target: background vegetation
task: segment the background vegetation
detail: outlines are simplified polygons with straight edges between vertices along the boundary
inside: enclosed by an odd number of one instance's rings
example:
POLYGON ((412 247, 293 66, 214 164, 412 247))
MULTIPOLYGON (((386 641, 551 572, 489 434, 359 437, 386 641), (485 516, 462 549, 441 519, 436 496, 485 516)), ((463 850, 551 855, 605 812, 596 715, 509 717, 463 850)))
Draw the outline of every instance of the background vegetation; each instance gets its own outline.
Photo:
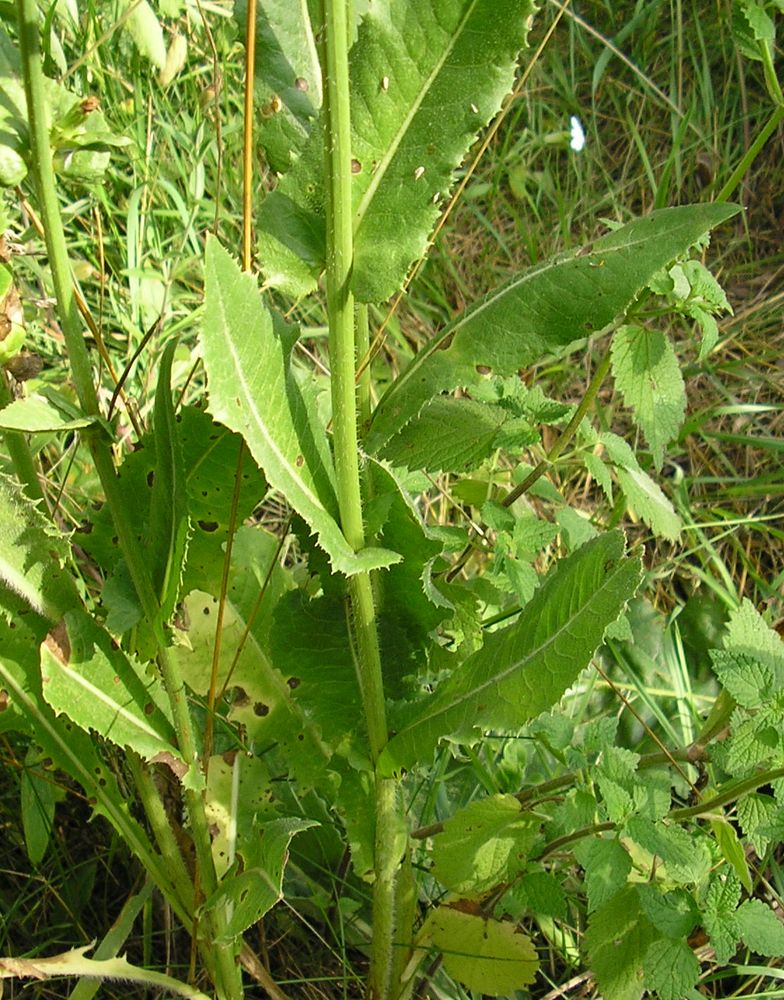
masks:
MULTIPOLYGON (((374 363, 380 380, 400 366, 453 315, 517 269, 594 238, 605 218, 621 220, 662 206, 710 199, 723 186, 773 112, 762 64, 747 57, 732 31, 730 1, 597 2, 560 7, 544 2, 531 38, 533 50, 555 29, 526 79, 516 91, 435 245, 394 312, 370 309, 372 324, 386 324, 384 344, 374 363), (577 116, 585 132, 585 148, 570 148, 570 116, 577 116)), ((65 165, 60 190, 71 252, 98 350, 111 374, 103 382, 104 403, 119 376, 143 423, 149 415, 161 353, 168 338, 179 332, 174 381, 187 400, 199 396, 202 377, 193 353, 203 295, 204 235, 213 230, 228 248, 240 246, 243 47, 229 1, 167 0, 158 9, 170 62, 153 46, 149 29, 104 3, 62 4, 52 19, 48 70, 85 98, 96 98, 110 131, 125 138, 100 180, 69 179, 65 165)), ((784 616, 782 419, 783 413, 784 135, 779 125, 734 194, 747 211, 724 228, 711 251, 712 266, 735 312, 719 320, 719 343, 703 362, 688 328, 678 328, 690 407, 683 431, 664 468, 668 492, 685 526, 680 543, 649 543, 647 591, 635 610, 635 648, 609 643, 592 686, 573 693, 572 720, 619 716, 629 745, 644 753, 656 748, 648 727, 652 724, 684 746, 694 737, 694 720, 716 695, 706 650, 715 646, 729 611, 745 596, 774 623, 784 616)), ((0 955, 50 954, 103 935, 143 879, 101 820, 87 824, 91 809, 74 788, 31 780, 26 744, 10 733, 0 736, 0 955), (57 801, 51 840, 28 828, 20 823, 20 798, 33 795, 57 801)), ((352 949, 350 902, 344 899, 326 907, 315 904, 294 858, 285 899, 265 923, 257 948, 292 997, 358 996, 352 976, 363 974, 362 957, 352 949)), ((54 313, 38 222, 24 183, 5 192, 0 208, 5 252, 11 253, 27 332, 29 385, 66 395, 62 338, 54 313)), ((45 467, 62 526, 80 529, 97 489, 88 456, 72 439, 40 434, 33 444, 45 467)), ((127 941, 129 958, 187 975, 189 943, 149 895, 127 941)), ((579 935, 554 934, 542 928, 548 996, 591 995, 593 983, 579 962, 579 935)), ((702 983, 707 995, 784 995, 774 986, 784 975, 773 963, 724 965, 702 983)), ((433 520, 476 517, 475 497, 486 496, 493 469, 454 490, 448 477, 423 484, 433 520)), ((565 402, 581 400, 593 367, 590 356, 527 371, 526 380, 565 402)), ((488 791, 505 790, 515 751, 492 742, 465 766, 464 801, 471 800, 471 783, 488 791)), ((301 306, 278 302, 305 331, 297 348, 307 364, 325 364, 325 313, 316 301, 301 306)), ((592 512, 597 487, 582 467, 564 465, 554 473, 556 485, 572 506, 592 512)), ((752 861, 765 899, 784 908, 780 847, 774 845, 752 861)), ((599 413, 604 427, 628 433, 617 399, 608 390, 599 413)), ((284 531, 289 513, 273 499, 253 516, 273 531, 284 531)), ((258 155, 256 208, 274 182, 267 163, 258 155)), ((68 996, 73 983, 28 986, 23 995, 68 996)), ((106 986, 102 996, 128 996, 126 988, 106 986)), ((645 524, 631 524, 631 531, 647 536, 645 524)), ((422 794, 439 796, 436 783, 422 794)))

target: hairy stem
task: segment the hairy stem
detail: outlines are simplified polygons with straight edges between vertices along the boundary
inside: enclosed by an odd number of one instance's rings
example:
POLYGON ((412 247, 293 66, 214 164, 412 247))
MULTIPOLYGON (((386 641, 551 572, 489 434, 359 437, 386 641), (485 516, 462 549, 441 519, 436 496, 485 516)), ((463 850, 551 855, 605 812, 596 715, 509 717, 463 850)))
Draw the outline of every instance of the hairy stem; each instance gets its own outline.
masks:
MULTIPOLYGON (((358 406, 356 384, 356 352, 354 302, 350 287, 353 250, 351 183, 351 144, 348 57, 350 3, 345 0, 325 0, 322 56, 325 84, 325 129, 328 245, 326 277, 335 461, 341 526, 348 542, 356 552, 365 546, 358 448, 358 406)), ((369 994, 375 1000, 386 1000, 391 995, 396 915, 396 881, 405 846, 400 836, 403 819, 395 781, 376 778, 376 802, 375 879, 373 897, 373 935, 369 994)), ((388 739, 383 684, 372 581, 369 573, 359 573, 347 581, 352 612, 351 625, 371 757, 374 764, 388 739)))
MULTIPOLYGON (((28 497, 33 500, 41 500, 43 497, 34 458, 25 435, 21 432, 5 431, 3 437, 8 453, 17 476, 28 497)), ((0 410, 12 402, 13 398, 6 373, 0 368, 0 410)))
MULTIPOLYGON (((29 124, 32 169, 31 173, 36 185, 55 295, 75 390, 82 411, 89 416, 98 416, 100 412, 89 355, 81 327, 58 200, 49 139, 49 124, 38 30, 36 0, 17 0, 19 37, 29 124)), ((179 746, 186 761, 193 767, 197 767, 197 750, 182 676, 172 650, 168 647, 160 617, 160 608, 135 531, 134 520, 117 477, 109 441, 102 431, 91 429, 85 437, 113 519, 121 551, 127 565, 143 611, 152 627, 158 651, 158 661, 171 708, 179 746)), ((186 800, 203 887, 208 896, 217 886, 207 821, 201 792, 186 790, 186 800)), ((232 949, 224 945, 213 950, 217 969, 221 996, 240 997, 241 991, 232 949)), ((220 928, 214 927, 212 936, 219 936, 220 928)))

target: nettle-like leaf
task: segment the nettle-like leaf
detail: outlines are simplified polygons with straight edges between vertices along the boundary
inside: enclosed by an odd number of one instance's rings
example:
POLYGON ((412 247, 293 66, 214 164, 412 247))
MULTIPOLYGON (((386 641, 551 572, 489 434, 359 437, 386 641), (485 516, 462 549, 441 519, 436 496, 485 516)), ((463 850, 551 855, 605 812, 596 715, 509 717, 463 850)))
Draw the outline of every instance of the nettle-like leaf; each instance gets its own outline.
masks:
POLYGON ((585 886, 587 894, 589 912, 603 905, 623 887, 631 870, 632 863, 630 855, 616 838, 608 839, 595 837, 582 840, 575 847, 575 856, 585 871, 585 886))
POLYGON ((593 972, 604 1000, 639 1000, 643 991, 643 964, 645 956, 652 943, 658 936, 655 929, 641 909, 634 887, 629 885, 590 916, 584 940, 589 966, 593 972))
POLYGON ((68 546, 52 524, 11 478, 0 475, 0 594, 5 587, 18 596, 38 614, 55 622, 67 611, 81 604, 75 585, 66 565, 69 557, 68 546))
POLYGON ((784 955, 784 925, 772 910, 761 899, 747 899, 738 909, 736 914, 743 942, 753 952, 770 957, 780 957, 784 955))
POLYGON ((658 270, 739 210, 733 205, 713 204, 659 210, 609 233, 583 249, 535 266, 515 277, 477 303, 431 341, 388 390, 377 407, 365 444, 373 454, 418 413, 424 404, 435 395, 461 387, 469 389, 489 373, 508 376, 604 328, 625 311, 658 270))
POLYGON ((616 384, 651 448, 656 468, 661 469, 666 445, 676 437, 682 427, 686 406, 685 385, 676 354, 671 342, 662 332, 635 325, 624 325, 617 330, 612 341, 612 369, 616 384))
POLYGON ((539 833, 539 822, 524 811, 513 795, 496 795, 472 803, 445 821, 443 830, 433 839, 433 862, 432 875, 448 889, 468 898, 480 896, 501 882, 508 881, 521 871, 539 833))
POLYGON ((428 759, 440 738, 448 736, 471 738, 475 727, 514 729, 556 703, 589 663, 609 624, 616 620, 640 582, 640 561, 625 554, 622 534, 611 532, 591 541, 558 563, 513 625, 486 637, 483 647, 463 662, 411 716, 383 750, 377 767, 386 776, 428 759))
POLYGON ((646 988, 662 1000, 681 1000, 685 997, 689 997, 697 981, 700 971, 700 963, 686 941, 682 940, 661 939, 651 943, 643 959, 644 980, 646 988))
MULTIPOLYGON (((396 3, 373 5, 363 19, 351 55, 351 83, 354 232, 355 255, 351 287, 360 302, 381 302, 397 290, 412 262, 423 254, 439 211, 438 203, 452 185, 453 173, 482 127, 494 116, 513 83, 518 52, 525 45, 533 4, 516 0, 400 0, 396 3)), ((301 295, 313 289, 325 260, 325 236, 321 136, 315 132, 299 163, 266 201, 261 214, 261 255, 268 282, 292 294, 301 295)))
POLYGON ((147 761, 162 760, 182 778, 188 768, 178 751, 165 695, 157 677, 145 675, 144 669, 133 662, 89 615, 80 611, 72 611, 48 634, 41 647, 41 674, 46 700, 58 715, 63 713, 87 732, 96 732, 118 746, 134 750, 147 761))
POLYGON ((666 870, 666 874, 674 881, 681 884, 697 883, 709 872, 711 864, 711 857, 704 840, 675 825, 666 825, 662 822, 653 822, 641 816, 633 816, 626 825, 627 831, 632 840, 660 862, 666 870))
POLYGON ((207 243, 206 280, 206 313, 201 342, 209 389, 210 411, 218 421, 243 436, 254 459, 264 471, 271 486, 280 491, 318 536, 319 543, 328 553, 334 570, 348 574, 389 566, 400 558, 397 554, 381 549, 367 548, 357 553, 350 548, 338 524, 334 466, 325 432, 308 397, 307 386, 299 383, 289 363, 293 340, 290 331, 280 334, 261 299, 255 278, 245 273, 213 237, 207 243))
MULTIPOLYGON (((611 432, 603 432, 598 439, 606 450, 608 457, 615 467, 615 473, 618 483, 630 507, 656 535, 675 542, 679 538, 682 524, 670 501, 658 485, 640 466, 629 444, 623 439, 611 432)), ((609 500, 613 491, 604 489, 609 500)), ((604 481, 599 479, 600 485, 604 485, 604 481)))
POLYGON ((428 916, 418 938, 418 945, 435 947, 443 956, 444 968, 453 979, 470 989, 492 996, 505 995, 534 981, 539 965, 535 948, 530 938, 513 923, 488 919, 474 912, 470 903, 463 904, 459 902, 434 908, 428 916))
POLYGON ((723 868, 711 879, 702 906, 702 926, 708 935, 716 953, 716 962, 720 965, 726 965, 735 952, 741 935, 740 925, 736 911, 740 901, 741 889, 740 881, 732 871, 723 868))
MULTIPOLYGON (((322 101, 321 73, 313 30, 306 0, 267 0, 256 7, 256 38, 254 72, 254 99, 258 112, 258 137, 273 171, 285 173, 297 158, 313 129, 318 127, 315 121, 322 101)), ((244 35, 247 19, 247 0, 237 0, 234 6, 234 17, 244 35)))

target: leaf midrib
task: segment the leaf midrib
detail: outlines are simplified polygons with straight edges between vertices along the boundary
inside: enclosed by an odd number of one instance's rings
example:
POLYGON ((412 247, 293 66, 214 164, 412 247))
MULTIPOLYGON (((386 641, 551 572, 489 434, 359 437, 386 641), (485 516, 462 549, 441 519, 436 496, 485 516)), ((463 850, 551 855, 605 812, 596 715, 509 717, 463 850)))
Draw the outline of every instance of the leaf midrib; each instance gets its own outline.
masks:
POLYGON ((471 0, 461 20, 448 45, 424 82, 419 94, 393 136, 387 150, 379 162, 366 191, 359 203, 354 216, 354 235, 356 236, 372 200, 404 138, 412 122, 422 105, 433 84, 439 75, 461 36, 467 22, 473 13, 479 0, 471 0))

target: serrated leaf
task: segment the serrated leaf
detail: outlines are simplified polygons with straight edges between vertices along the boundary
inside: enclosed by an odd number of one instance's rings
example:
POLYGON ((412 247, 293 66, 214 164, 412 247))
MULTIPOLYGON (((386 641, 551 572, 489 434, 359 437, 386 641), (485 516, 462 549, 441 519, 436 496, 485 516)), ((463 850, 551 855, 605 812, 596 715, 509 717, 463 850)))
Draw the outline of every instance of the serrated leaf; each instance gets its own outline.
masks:
POLYGON ((784 957, 784 924, 761 899, 747 899, 738 909, 736 913, 741 937, 745 945, 752 951, 768 957, 784 957))
POLYGON ((691 894, 685 890, 679 888, 663 893, 655 884, 641 884, 636 887, 642 908, 650 921, 659 931, 673 939, 683 938, 690 934, 700 919, 700 913, 691 894))
POLYGON ((60 534, 38 508, 24 493, 17 483, 8 477, 0 475, 0 593, 4 586, 20 597, 37 613, 55 622, 68 610, 81 604, 72 578, 65 565, 69 557, 68 547, 60 534))
POLYGON ((736 912, 741 893, 740 882, 735 874, 725 869, 712 879, 707 891, 702 909, 703 913, 702 924, 716 952, 716 960, 719 965, 725 965, 735 952, 740 935, 740 926, 736 912))
POLYGON ((532 940, 513 924, 486 918, 446 904, 431 911, 420 933, 420 943, 431 945, 442 953, 444 967, 451 977, 466 987, 491 996, 503 995, 522 988, 534 980, 539 965, 532 940))
POLYGON ((773 671, 769 665, 760 662, 755 658, 747 654, 726 649, 709 651, 714 671, 723 686, 739 705, 747 709, 759 708, 768 701, 773 694, 776 688, 773 671))
POLYGON ((272 317, 262 303, 255 278, 245 273, 213 237, 207 243, 206 280, 206 314, 201 343, 209 385, 210 410, 218 421, 243 436, 256 462, 264 471, 270 484, 279 491, 315 532, 335 571, 351 574, 391 565, 401 557, 384 549, 367 548, 355 554, 338 527, 334 469, 325 432, 309 404, 289 365, 292 339, 276 333, 272 317))
POLYGON ((629 504, 640 518, 645 522, 655 535, 674 541, 678 540, 682 525, 681 520, 674 510, 670 501, 651 477, 640 469, 632 470, 617 468, 616 473, 619 484, 629 504))
POLYGON ((784 687, 784 641, 775 630, 768 625, 748 598, 744 598, 740 606, 730 614, 723 643, 725 649, 750 657, 769 667, 773 671, 776 689, 784 687))
POLYGON ((453 734, 469 735, 476 726, 516 728, 556 703, 589 662, 608 625, 616 619, 640 582, 639 560, 625 556, 623 538, 618 532, 611 532, 592 541, 561 561, 535 594, 514 625, 488 636, 483 647, 463 662, 392 739, 382 753, 377 767, 385 776, 427 759, 440 738, 453 734))
POLYGON ((610 900, 625 884, 632 867, 631 857, 618 840, 593 837, 579 842, 575 849, 575 856, 584 869, 589 912, 595 910, 610 900))
MULTIPOLYGON (((373 5, 363 19, 351 55, 351 80, 354 234, 353 294, 362 302, 384 301, 398 289, 411 263, 422 254, 439 212, 437 202, 451 187, 453 173, 482 127, 493 117, 513 82, 518 51, 524 46, 533 4, 511 0, 402 0, 393 4, 373 5)), ((261 215, 261 257, 268 281, 291 294, 301 295, 313 288, 325 261, 322 137, 316 129, 300 161, 264 204, 261 215)))
POLYGON ((233 942, 241 934, 260 920, 282 897, 282 883, 290 842, 297 833, 318 825, 315 821, 299 818, 280 818, 266 823, 257 831, 258 839, 255 855, 242 874, 225 877, 217 891, 203 906, 208 911, 216 907, 225 907, 229 915, 222 936, 217 940, 223 943, 233 942))
POLYGON ((502 912, 519 921, 531 914, 542 916, 549 916, 559 920, 566 920, 568 911, 566 894, 561 884, 553 874, 543 871, 530 871, 515 881, 499 902, 499 907, 502 912))
POLYGON ((767 832, 775 823, 780 810, 775 801, 771 796, 760 793, 750 793, 739 800, 737 804, 737 818, 743 832, 760 856, 764 854, 770 842, 770 837, 767 832))
POLYGON ((662 822, 653 822, 638 816, 633 816, 626 825, 627 832, 633 841, 663 863, 669 876, 672 880, 683 884, 699 882, 709 870, 711 862, 710 855, 703 841, 676 825, 667 825, 662 822))
POLYGON ((85 731, 98 733, 118 746, 131 749, 148 761, 161 756, 181 778, 188 769, 176 748, 175 734, 168 715, 166 698, 156 676, 145 677, 143 668, 137 667, 87 613, 74 611, 66 614, 63 622, 50 632, 41 647, 41 674, 46 700, 58 715, 63 713, 85 731))
POLYGON ((642 911, 633 886, 628 886, 590 916, 584 940, 589 965, 594 974, 604 1000, 639 1000, 643 991, 643 961, 648 949, 658 935, 642 911))
POLYGON ((171 393, 171 371, 177 340, 171 340, 167 345, 159 362, 159 373, 154 406, 152 441, 155 465, 149 513, 144 536, 144 543, 151 579, 160 603, 160 617, 163 622, 168 621, 177 603, 187 544, 189 525, 185 470, 171 393))
POLYGON ((660 330, 649 330, 641 326, 626 325, 619 328, 614 335, 611 349, 612 369, 616 384, 651 448, 656 468, 661 469, 666 445, 676 437, 682 427, 686 406, 685 386, 675 351, 669 339, 660 330))
POLYGON ((379 457, 391 463, 412 470, 422 469, 432 473, 443 472, 463 472, 475 469, 492 453, 497 436, 507 416, 500 408, 475 401, 444 396, 435 398, 425 405, 417 420, 410 423, 380 450, 379 457))
POLYGON ((713 227, 737 213, 736 206, 713 204, 660 210, 607 234, 582 250, 536 266, 509 281, 472 307, 428 344, 386 392, 375 412, 365 445, 372 454, 417 414, 425 402, 440 393, 462 387, 470 388, 489 372, 508 376, 600 329, 623 313, 657 270, 683 252, 713 227))
POLYGON ((651 943, 645 955, 643 963, 645 985, 647 989, 656 993, 660 1000, 683 1000, 695 986, 700 972, 700 964, 689 945, 684 940, 661 939, 651 943))
POLYGON ((26 754, 20 778, 20 811, 27 855, 32 865, 37 866, 45 856, 52 832, 56 803, 65 797, 65 792, 59 785, 53 773, 46 766, 46 755, 35 745, 31 743, 26 754))
POLYGON ((495 795, 472 803, 445 821, 443 831, 434 837, 432 874, 448 889, 468 898, 480 896, 503 881, 509 881, 521 870, 538 835, 538 822, 523 811, 519 802, 511 795, 495 795))
MULTIPOLYGON (((256 8, 256 27, 254 77, 254 101, 259 114, 257 118, 258 138, 272 170, 284 174, 296 159, 314 128, 319 131, 315 121, 321 102, 321 73, 306 0, 266 0, 256 8)), ((234 6, 234 17, 244 38, 247 17, 248 0, 237 0, 234 6)))

